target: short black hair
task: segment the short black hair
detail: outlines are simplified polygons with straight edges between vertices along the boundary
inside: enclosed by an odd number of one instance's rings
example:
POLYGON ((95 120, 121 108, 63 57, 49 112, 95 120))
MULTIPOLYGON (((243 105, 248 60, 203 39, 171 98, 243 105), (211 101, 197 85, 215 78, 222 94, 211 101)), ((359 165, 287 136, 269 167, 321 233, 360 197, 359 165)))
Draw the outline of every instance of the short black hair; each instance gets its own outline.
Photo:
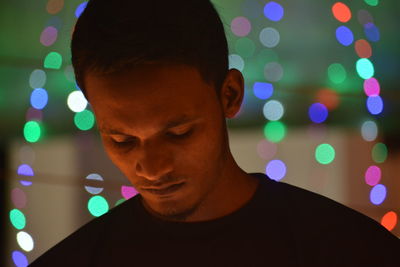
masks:
POLYGON ((71 47, 72 60, 77 84, 85 95, 84 75, 89 72, 104 75, 125 71, 142 64, 156 62, 184 64, 196 67, 205 81, 215 86, 217 92, 222 85, 228 70, 228 47, 222 21, 212 3, 208 0, 90 0, 85 9, 78 19, 72 36, 71 47))

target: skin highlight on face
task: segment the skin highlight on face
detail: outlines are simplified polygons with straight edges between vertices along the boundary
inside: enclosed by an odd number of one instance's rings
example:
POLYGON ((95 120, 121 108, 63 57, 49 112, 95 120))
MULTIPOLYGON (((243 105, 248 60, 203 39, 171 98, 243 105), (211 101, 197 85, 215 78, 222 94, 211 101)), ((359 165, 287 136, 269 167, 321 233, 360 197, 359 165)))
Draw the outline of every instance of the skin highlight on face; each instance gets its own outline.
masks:
POLYGON ((226 82, 219 95, 213 86, 205 82, 195 68, 185 65, 155 65, 151 64, 139 67, 123 73, 104 76, 88 74, 85 80, 85 85, 89 100, 94 110, 104 146, 111 160, 125 175, 139 192, 144 205, 149 212, 158 217, 174 221, 196 221, 212 219, 233 211, 249 199, 255 190, 256 182, 237 166, 229 150, 225 118, 234 116, 239 110, 243 95, 241 73, 233 71, 229 72, 226 82))

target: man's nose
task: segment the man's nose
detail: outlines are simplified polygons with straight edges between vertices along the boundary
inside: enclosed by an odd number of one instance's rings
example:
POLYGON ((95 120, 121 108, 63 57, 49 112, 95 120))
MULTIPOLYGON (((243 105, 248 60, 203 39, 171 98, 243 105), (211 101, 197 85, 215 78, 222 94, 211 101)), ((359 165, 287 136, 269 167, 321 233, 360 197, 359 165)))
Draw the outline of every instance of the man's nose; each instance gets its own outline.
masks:
POLYGON ((155 181, 160 179, 173 170, 173 162, 171 153, 166 150, 159 148, 161 147, 156 147, 147 145, 147 146, 141 148, 138 155, 135 168, 137 177, 138 175, 146 179, 155 181))

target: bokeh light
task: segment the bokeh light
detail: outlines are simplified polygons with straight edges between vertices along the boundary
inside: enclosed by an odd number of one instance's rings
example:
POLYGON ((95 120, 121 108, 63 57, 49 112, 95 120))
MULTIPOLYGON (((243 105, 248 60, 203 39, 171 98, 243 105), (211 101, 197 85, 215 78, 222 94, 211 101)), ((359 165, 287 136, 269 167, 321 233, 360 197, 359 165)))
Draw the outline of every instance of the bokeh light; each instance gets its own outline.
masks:
POLYGON ((328 110, 326 106, 321 103, 313 103, 309 108, 308 113, 310 120, 314 122, 315 123, 322 123, 327 119, 328 115, 328 110))
POLYGON ((276 121, 281 119, 284 113, 284 107, 281 102, 280 102, 276 100, 270 100, 264 104, 263 111, 264 117, 269 120, 272 121, 276 121))
POLYGON ((269 62, 271 63, 267 63, 264 68, 264 75, 267 81, 273 82, 277 82, 282 79, 283 75, 283 69, 281 65, 277 62, 269 62))
POLYGON ((364 140, 367 141, 374 141, 377 137, 378 133, 378 129, 377 125, 374 121, 368 120, 364 122, 361 127, 361 134, 364 140))
POLYGON ((49 0, 46 6, 46 9, 48 13, 54 15, 61 11, 64 6, 64 0, 49 0))
POLYGON ((374 76, 374 67, 372 63, 369 59, 365 58, 360 58, 362 59, 357 60, 356 65, 356 69, 359 76, 363 79, 368 79, 374 76))
POLYGON ((259 82, 255 82, 253 86, 253 91, 255 96, 260 99, 264 100, 269 98, 273 95, 274 89, 273 85, 271 83, 259 82))
POLYGON ((121 186, 121 194, 126 200, 131 198, 138 194, 138 192, 134 187, 130 186, 123 186, 125 185, 121 186))
POLYGON ((33 107, 29 107, 26 112, 26 117, 25 115, 26 121, 34 121, 41 122, 43 118, 43 111, 35 108, 33 107))
POLYGON ((332 110, 338 107, 339 103, 340 103, 340 99, 336 91, 326 88, 327 89, 322 89, 317 92, 316 97, 316 101, 324 105, 328 110, 332 110))
POLYGON ((61 17, 55 16, 51 16, 53 17, 50 17, 47 21, 45 25, 46 27, 50 26, 55 27, 59 32, 63 25, 62 22, 63 21, 59 18, 61 17))
POLYGON ((380 85, 377 79, 372 77, 372 78, 364 80, 364 84, 363 85, 364 91, 367 96, 378 96, 380 93, 380 85))
POLYGON ((31 74, 29 80, 30 87, 33 89, 38 88, 40 88, 44 86, 46 82, 46 74, 43 70, 39 69, 35 69, 31 74))
POLYGON ((34 247, 34 242, 31 236, 27 233, 23 231, 21 231, 17 233, 17 237, 16 238, 19 245, 22 249, 28 252, 32 251, 34 247))
POLYGON ((34 90, 33 90, 31 94, 30 100, 32 107, 33 107, 40 110, 44 108, 47 105, 48 101, 48 95, 46 90, 42 88, 38 88, 34 90))
MULTIPOLYGON (((85 190, 89 193, 94 195, 96 194, 100 194, 103 190, 105 188, 101 187, 85 186, 85 190)), ((86 178, 88 180, 103 181, 103 177, 100 175, 96 173, 91 173, 93 174, 89 174, 86 178)))
POLYGON ((264 9, 264 4, 261 3, 257 0, 243 0, 245 1, 241 1, 241 8, 243 12, 243 16, 244 15, 249 18, 255 19, 256 18, 260 18, 263 16, 263 12, 259 12, 264 9))
POLYGON ((307 133, 310 138, 314 141, 319 142, 321 142, 326 139, 328 131, 327 128, 328 127, 324 124, 310 124, 307 128, 307 133))
POLYGON ((279 4, 273 1, 269 1, 264 7, 264 13, 265 17, 272 21, 279 21, 283 18, 284 14, 284 10, 282 6, 279 4))
POLYGON ((325 144, 322 144, 318 145, 315 151, 315 155, 316 161, 320 163, 321 164, 325 164, 323 165, 330 164, 335 158, 335 149, 329 144, 323 143, 325 144))
POLYGON ((368 111, 373 115, 377 115, 383 112, 383 101, 381 97, 379 96, 369 96, 366 103, 368 111))
POLYGON ((19 188, 14 188, 11 192, 11 198, 12 202, 16 208, 21 209, 25 207, 27 202, 27 198, 25 192, 19 188))
POLYGON ((278 31, 274 28, 268 27, 266 28, 265 28, 260 32, 259 39, 260 41, 265 47, 270 48, 276 47, 279 43, 280 39, 280 35, 278 31))
POLYGON ((93 113, 89 110, 84 110, 84 111, 76 113, 74 116, 74 122, 77 128, 83 131, 89 130, 92 129, 95 123, 95 117, 93 113))
POLYGON ((268 177, 276 181, 279 181, 285 177, 287 169, 285 164, 283 161, 279 160, 271 160, 266 166, 266 170, 265 172, 268 177))
POLYGON ((281 141, 285 138, 286 134, 286 127, 282 122, 278 121, 269 121, 264 127, 264 135, 269 142, 277 143, 281 141))
POLYGON ((372 55, 372 49, 370 45, 367 40, 362 39, 355 41, 355 50, 357 54, 360 58, 370 58, 372 55))
POLYGON ((364 0, 365 3, 371 6, 377 6, 379 4, 379 0, 364 0))
POLYGON ((388 154, 388 150, 385 144, 381 143, 377 143, 373 146, 372 151, 372 159, 377 163, 383 163, 386 159, 388 154))
POLYGON ((351 30, 347 27, 342 25, 343 26, 339 26, 336 30, 336 38, 339 43, 345 46, 348 46, 352 44, 354 40, 354 36, 351 30))
POLYGON ((28 265, 28 260, 27 258, 22 252, 18 251, 13 251, 12 254, 12 258, 15 265, 15 266, 20 267, 27 267, 28 265))
POLYGON ((267 141, 269 140, 262 139, 257 145, 257 152, 260 158, 267 160, 270 160, 276 155, 277 151, 277 144, 267 141))
POLYGON ((386 187, 385 186, 381 184, 377 184, 371 189, 370 194, 370 201, 375 205, 380 205, 386 199, 387 191, 386 187))
POLYGON ((109 211, 109 206, 107 200, 103 197, 99 195, 97 195, 92 197, 91 197, 88 202, 88 209, 91 214, 96 217, 98 217, 104 214, 109 211))
POLYGON ((17 172, 18 175, 29 176, 34 176, 34 174, 33 170, 30 166, 26 164, 23 164, 19 166, 17 172))
POLYGON ((364 32, 368 40, 372 42, 378 42, 380 39, 380 32, 377 26, 374 24, 370 22, 364 25, 364 32))
POLYGON ((86 7, 88 3, 87 1, 86 1, 82 3, 78 5, 78 6, 75 11, 75 17, 78 18, 79 18, 82 13, 86 7))
POLYGON ((38 122, 34 121, 29 121, 25 123, 23 131, 26 141, 33 143, 38 141, 40 139, 41 135, 41 128, 38 122))
POLYGON ((121 204, 127 200, 123 198, 119 199, 115 204, 115 206, 117 206, 121 204))
POLYGON ((365 173, 365 181, 368 185, 373 186, 377 185, 380 182, 381 178, 381 170, 378 166, 372 165, 373 166, 369 166, 365 173))
POLYGON ((40 43, 45 46, 48 47, 52 45, 57 39, 58 34, 58 30, 55 27, 51 26, 47 26, 42 32, 40 38, 40 43))
POLYGON ((343 65, 339 63, 334 63, 330 65, 329 65, 327 73, 328 73, 328 76, 331 81, 336 84, 339 84, 345 81, 347 74, 345 69, 343 65))
POLYGON ((21 230, 26 226, 26 219, 24 214, 18 209, 12 209, 9 214, 9 217, 12 224, 16 229, 21 230))
POLYGON ((233 33, 237 36, 242 37, 246 36, 250 33, 251 29, 251 24, 249 20, 245 17, 240 16, 233 19, 231 23, 231 29, 233 33))
POLYGON ((253 56, 254 52, 255 52, 256 46, 252 40, 248 38, 241 38, 237 40, 235 44, 235 48, 236 52, 244 58, 248 58, 252 56, 253 56))
POLYGON ((232 54, 228 56, 229 62, 229 69, 236 69, 240 71, 243 71, 245 64, 245 63, 241 56, 236 54, 232 54))
POLYGON ((360 10, 359 9, 357 16, 358 20, 361 25, 364 25, 368 23, 373 23, 374 21, 372 15, 366 10, 362 10, 364 9, 360 10))
POLYGON ((60 69, 62 64, 62 57, 59 53, 55 52, 50 52, 45 58, 44 63, 44 67, 50 69, 60 69))
POLYGON ((332 7, 332 12, 335 18, 339 21, 344 23, 349 21, 350 20, 352 16, 351 11, 347 5, 341 2, 336 2, 332 7))
POLYGON ((387 230, 392 231, 395 227, 396 226, 398 221, 398 217, 397 214, 393 211, 389 211, 382 217, 381 221, 381 225, 385 227, 387 230))
POLYGON ((74 91, 70 93, 67 99, 67 104, 70 110, 77 113, 77 112, 81 112, 85 110, 88 104, 88 102, 85 97, 83 93, 80 91, 74 91))

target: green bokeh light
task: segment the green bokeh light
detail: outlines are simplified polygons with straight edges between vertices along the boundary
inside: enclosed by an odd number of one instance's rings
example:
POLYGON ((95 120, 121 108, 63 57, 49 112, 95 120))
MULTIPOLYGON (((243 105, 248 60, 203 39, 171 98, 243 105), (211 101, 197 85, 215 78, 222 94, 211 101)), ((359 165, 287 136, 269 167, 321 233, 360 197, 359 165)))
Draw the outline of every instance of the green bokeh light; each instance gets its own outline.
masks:
POLYGON ((55 52, 50 52, 46 57, 44 61, 44 67, 50 69, 60 69, 62 64, 62 57, 59 53, 55 52))
POLYGON ((386 159, 388 154, 388 150, 386 145, 382 143, 378 143, 374 145, 372 151, 372 157, 374 161, 374 162, 379 163, 383 163, 386 159))
POLYGON ((36 142, 40 139, 41 135, 41 128, 38 122, 34 121, 30 121, 26 122, 23 130, 24 136, 25 140, 32 143, 36 142))
POLYGON ((281 141, 285 138, 286 134, 286 127, 282 122, 278 121, 269 121, 264 127, 264 135, 270 142, 277 143, 281 141))
POLYGON ((329 144, 321 144, 316 148, 315 153, 315 157, 318 163, 319 162, 321 164, 330 164, 335 158, 335 149, 329 144))
POLYGON ((89 110, 84 110, 84 111, 76 113, 75 112, 74 118, 74 122, 77 128, 84 131, 86 130, 90 130, 94 125, 95 121, 95 117, 93 113, 89 110))
POLYGON ((244 58, 249 58, 249 57, 253 56, 254 52, 255 52, 256 46, 252 40, 251 39, 244 37, 246 38, 241 38, 236 41, 235 45, 236 53, 238 54, 244 58))
POLYGON ((363 79, 368 79, 374 76, 374 67, 372 63, 369 59, 365 58, 362 58, 358 60, 356 64, 356 69, 359 76, 363 79))
POLYGON ((364 0, 366 4, 370 5, 371 6, 377 6, 379 4, 379 0, 364 0))
POLYGON ((88 200, 88 209, 91 214, 96 217, 98 217, 104 214, 109 211, 109 206, 107 201, 104 197, 97 195, 98 196, 94 196, 88 200))
POLYGON ((21 211, 17 209, 13 209, 12 211, 11 209, 9 216, 10 216, 10 220, 12 224, 16 229, 20 230, 24 228, 26 224, 26 220, 25 216, 21 211))
POLYGON ((331 81, 336 84, 339 84, 345 81, 347 74, 345 69, 342 64, 336 63, 332 63, 328 68, 328 76, 331 81))
POLYGON ((117 206, 121 204, 127 200, 123 198, 119 199, 115 204, 115 206, 117 206))

